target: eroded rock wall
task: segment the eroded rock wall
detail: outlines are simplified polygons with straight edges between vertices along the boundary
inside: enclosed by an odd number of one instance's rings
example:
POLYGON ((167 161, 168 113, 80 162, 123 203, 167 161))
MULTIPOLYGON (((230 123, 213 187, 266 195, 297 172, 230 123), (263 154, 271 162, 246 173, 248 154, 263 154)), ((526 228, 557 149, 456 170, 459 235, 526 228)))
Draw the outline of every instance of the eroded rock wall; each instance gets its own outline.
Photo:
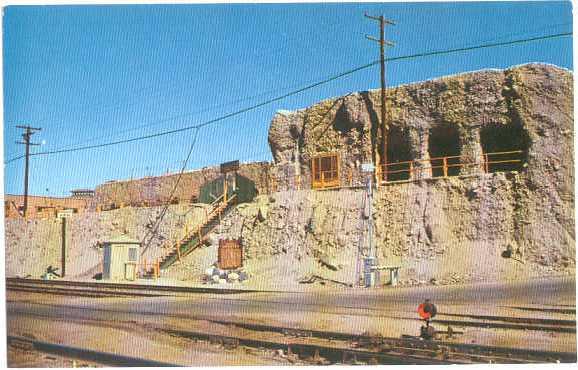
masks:
MULTIPOLYGON (((573 120, 573 77, 571 72, 551 65, 529 64, 502 71, 494 70, 469 73, 393 88, 387 91, 387 117, 388 135, 397 132, 408 144, 410 157, 417 169, 408 183, 384 185, 377 193, 375 200, 375 241, 383 258, 403 258, 406 275, 416 279, 451 279, 451 274, 476 276, 480 279, 575 272, 573 120), (436 151, 431 141, 435 139, 442 153, 446 144, 442 139, 455 132, 461 166, 449 178, 433 178, 430 160, 436 151), (520 163, 511 168, 485 167, 482 154, 519 149, 520 163)), ((372 159, 379 164, 383 136, 379 113, 379 91, 368 91, 328 100, 299 111, 278 113, 272 120, 269 139, 276 165, 280 168, 293 166, 306 182, 311 180, 310 160, 317 155, 329 152, 338 153, 342 166, 340 182, 347 185, 348 170, 359 171, 359 164, 372 159)), ((263 223, 247 223, 239 210, 239 220, 231 221, 232 225, 245 224, 244 232, 231 231, 245 241, 248 253, 284 253, 288 245, 298 245, 298 256, 307 251, 311 256, 341 253, 359 244, 360 205, 349 204, 347 199, 358 197, 343 190, 339 192, 309 192, 302 198, 295 192, 272 196, 270 217, 263 223), (317 204, 328 203, 316 221, 317 204), (308 230, 310 223, 322 226, 308 230)), ((351 251, 341 265, 353 268, 355 260, 351 251)), ((497 156, 489 160, 511 159, 497 156)))
MULTIPOLYGON (((529 64, 503 70, 491 70, 468 73, 388 89, 386 95, 386 118, 388 146, 397 146, 402 139, 407 146, 409 160, 416 161, 412 178, 427 178, 433 176, 428 159, 437 152, 451 152, 440 156, 459 155, 462 166, 456 170, 460 175, 483 173, 482 153, 505 151, 503 148, 523 151, 522 160, 528 164, 528 175, 530 179, 543 176, 542 167, 553 161, 559 161, 561 181, 570 184, 573 180, 565 166, 573 167, 573 97, 571 72, 551 65, 529 64), (455 153, 444 143, 431 143, 434 137, 446 138, 455 133, 455 153), (496 139, 507 134, 511 136, 511 143, 496 139), (555 141, 564 144, 552 146, 555 141)), ((331 152, 338 153, 341 164, 341 182, 346 184, 348 176, 359 176, 360 163, 372 160, 379 164, 384 154, 381 150, 384 138, 380 116, 379 90, 371 90, 324 101, 302 110, 275 114, 270 127, 269 140, 276 166, 296 166, 306 184, 311 182, 311 159, 319 154, 331 152)), ((387 163, 400 161, 395 150, 387 155, 387 163)))

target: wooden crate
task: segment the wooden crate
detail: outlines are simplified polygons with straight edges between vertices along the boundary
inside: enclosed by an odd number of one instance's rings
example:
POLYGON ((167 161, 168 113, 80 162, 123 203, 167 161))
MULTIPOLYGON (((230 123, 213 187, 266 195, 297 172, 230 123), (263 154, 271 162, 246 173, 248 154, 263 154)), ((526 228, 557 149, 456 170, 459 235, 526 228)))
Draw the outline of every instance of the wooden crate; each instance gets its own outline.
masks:
POLYGON ((243 263, 243 254, 242 247, 239 240, 231 239, 219 239, 218 258, 218 267, 225 270, 238 268, 242 267, 243 263))

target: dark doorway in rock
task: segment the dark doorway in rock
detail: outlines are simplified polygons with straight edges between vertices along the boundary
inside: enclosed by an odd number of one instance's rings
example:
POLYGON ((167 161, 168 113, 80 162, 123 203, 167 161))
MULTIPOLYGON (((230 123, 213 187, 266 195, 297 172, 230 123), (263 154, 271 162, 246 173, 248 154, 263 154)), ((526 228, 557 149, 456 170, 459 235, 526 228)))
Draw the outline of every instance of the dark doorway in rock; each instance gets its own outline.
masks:
POLYGON ((412 169, 409 139, 407 130, 403 130, 398 127, 392 127, 388 130, 387 145, 387 164, 384 169, 384 178, 388 181, 392 181, 409 180, 411 177, 411 169, 412 169))
POLYGON ((429 148, 428 146, 433 177, 457 176, 460 172, 460 161, 461 149, 459 132, 456 127, 449 125, 438 125, 430 129, 429 134, 429 148))
POLYGON ((484 156, 482 162, 484 170, 489 173, 495 172, 512 171, 520 171, 526 162, 529 139, 527 134, 521 125, 513 124, 491 124, 482 128, 480 132, 480 139, 484 156))

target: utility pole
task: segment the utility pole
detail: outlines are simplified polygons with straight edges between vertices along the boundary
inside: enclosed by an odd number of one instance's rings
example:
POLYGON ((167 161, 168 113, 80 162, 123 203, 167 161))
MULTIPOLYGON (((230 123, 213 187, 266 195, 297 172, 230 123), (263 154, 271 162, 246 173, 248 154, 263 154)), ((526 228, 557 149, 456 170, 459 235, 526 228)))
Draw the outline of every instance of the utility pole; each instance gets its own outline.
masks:
POLYGON ((380 54, 381 76, 381 111, 382 133, 382 155, 380 159, 381 166, 380 168, 383 173, 388 169, 383 167, 387 162, 387 136, 388 128, 385 119, 385 84, 386 86, 385 77, 385 54, 384 49, 385 45, 394 46, 393 42, 385 40, 384 33, 385 35, 385 25, 396 25, 393 21, 386 19, 381 15, 378 17, 365 14, 365 17, 379 22, 380 28, 380 38, 378 39, 366 35, 366 38, 372 41, 378 42, 380 45, 380 54))
POLYGON ((41 128, 36 128, 28 126, 15 126, 18 128, 24 129, 25 131, 22 135, 24 142, 15 142, 18 144, 25 144, 25 164, 24 187, 24 198, 23 211, 23 215, 25 218, 27 214, 28 198, 28 187, 29 167, 30 145, 34 145, 36 146, 40 144, 30 142, 31 136, 37 131, 41 131, 41 128))

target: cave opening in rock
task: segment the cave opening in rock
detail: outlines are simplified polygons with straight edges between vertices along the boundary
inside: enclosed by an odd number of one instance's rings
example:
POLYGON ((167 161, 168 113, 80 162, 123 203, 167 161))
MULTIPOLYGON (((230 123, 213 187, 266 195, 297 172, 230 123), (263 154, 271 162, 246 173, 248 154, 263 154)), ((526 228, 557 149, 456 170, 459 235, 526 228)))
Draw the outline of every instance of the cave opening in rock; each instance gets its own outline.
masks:
POLYGON ((482 128, 480 132, 480 139, 484 155, 483 162, 485 172, 521 171, 527 159, 527 154, 529 139, 527 134, 521 126, 517 124, 491 124, 482 128))
POLYGON ((460 172, 460 157, 461 153, 460 136, 456 127, 448 125, 440 125, 431 128, 429 132, 429 144, 428 148, 432 170, 432 177, 458 176, 460 172))
POLYGON ((388 130, 387 143, 387 166, 385 166, 385 174, 384 178, 389 181, 409 180, 411 177, 410 172, 412 167, 410 161, 412 160, 410 150, 409 138, 406 130, 402 130, 398 127, 392 127, 388 130))

